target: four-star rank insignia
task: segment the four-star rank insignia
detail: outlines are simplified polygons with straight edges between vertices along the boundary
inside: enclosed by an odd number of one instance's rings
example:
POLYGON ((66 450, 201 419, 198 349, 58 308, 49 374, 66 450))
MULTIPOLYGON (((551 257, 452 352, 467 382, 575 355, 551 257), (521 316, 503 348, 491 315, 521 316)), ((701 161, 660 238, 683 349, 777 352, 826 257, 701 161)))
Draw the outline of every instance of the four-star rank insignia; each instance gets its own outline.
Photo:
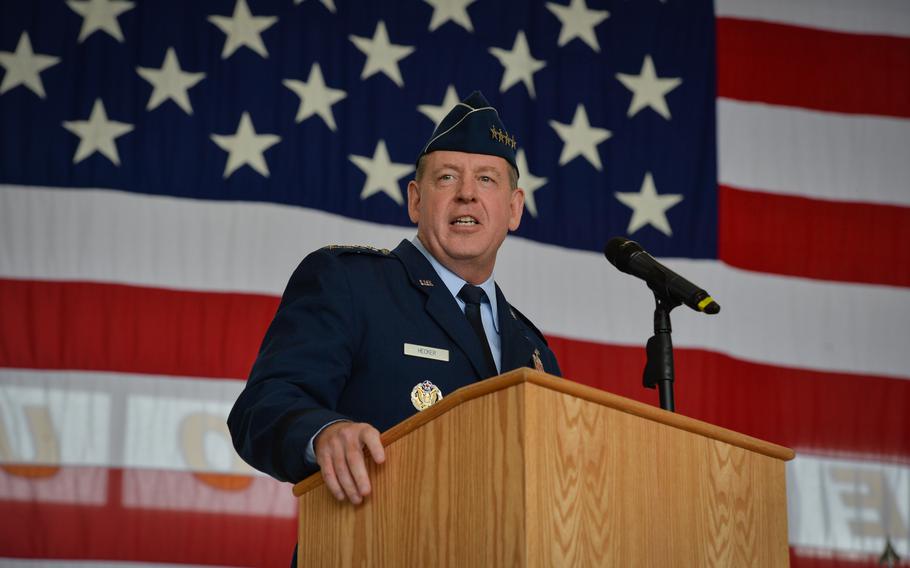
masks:
POLYGON ((442 400, 443 396, 442 391, 430 381, 426 380, 414 386, 411 392, 411 401, 415 408, 420 411, 424 410, 442 400))
POLYGON ((507 146, 513 149, 517 149, 517 142, 514 136, 509 134, 509 133, 495 127, 491 126, 489 130, 490 134, 490 138, 507 146))

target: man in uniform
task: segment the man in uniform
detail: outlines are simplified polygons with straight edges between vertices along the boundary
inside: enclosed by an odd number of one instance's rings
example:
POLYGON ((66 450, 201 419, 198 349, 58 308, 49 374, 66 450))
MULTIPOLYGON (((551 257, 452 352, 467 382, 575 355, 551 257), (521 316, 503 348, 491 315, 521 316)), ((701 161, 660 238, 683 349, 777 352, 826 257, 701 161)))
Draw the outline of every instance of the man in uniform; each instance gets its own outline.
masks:
POLYGON ((227 420, 236 450, 248 463, 280 480, 297 482, 320 468, 328 489, 339 499, 359 503, 372 491, 366 469, 364 447, 378 464, 386 460, 379 433, 462 386, 526 365, 558 375, 559 367, 540 332, 518 310, 510 306, 492 278, 496 255, 508 231, 517 229, 523 211, 524 191, 517 187, 516 142, 484 97, 476 91, 446 115, 418 157, 416 177, 408 184, 408 212, 418 228, 416 239, 402 241, 393 251, 362 247, 327 247, 306 256, 291 277, 275 317, 268 330, 246 386, 227 420))

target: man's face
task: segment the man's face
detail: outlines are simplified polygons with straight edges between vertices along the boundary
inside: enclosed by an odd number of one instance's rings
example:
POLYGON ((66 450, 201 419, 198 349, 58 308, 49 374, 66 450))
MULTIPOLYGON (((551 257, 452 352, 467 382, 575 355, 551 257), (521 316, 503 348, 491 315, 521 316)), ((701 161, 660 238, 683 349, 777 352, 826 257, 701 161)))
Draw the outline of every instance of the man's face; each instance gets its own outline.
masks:
POLYGON ((523 210, 524 192, 519 188, 512 191, 509 176, 509 164, 502 158, 488 155, 449 151, 436 151, 426 155, 422 176, 419 181, 411 181, 408 186, 408 208, 410 219, 418 225, 418 234, 422 243, 442 264, 469 282, 477 284, 487 279, 492 272, 497 252, 508 231, 518 229, 523 210))

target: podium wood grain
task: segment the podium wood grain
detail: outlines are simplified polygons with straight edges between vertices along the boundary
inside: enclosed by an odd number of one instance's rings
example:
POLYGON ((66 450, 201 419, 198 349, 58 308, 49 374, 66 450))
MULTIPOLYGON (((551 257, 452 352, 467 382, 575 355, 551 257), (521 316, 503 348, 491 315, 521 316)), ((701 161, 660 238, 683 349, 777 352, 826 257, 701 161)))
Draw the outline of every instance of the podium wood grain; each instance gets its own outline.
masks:
POLYGON ((435 406, 383 434, 388 459, 383 466, 370 465, 374 492, 360 507, 336 502, 316 475, 294 487, 300 501, 299 566, 787 566, 788 560, 784 460, 794 457, 791 450, 530 370, 520 370, 456 391, 435 406))

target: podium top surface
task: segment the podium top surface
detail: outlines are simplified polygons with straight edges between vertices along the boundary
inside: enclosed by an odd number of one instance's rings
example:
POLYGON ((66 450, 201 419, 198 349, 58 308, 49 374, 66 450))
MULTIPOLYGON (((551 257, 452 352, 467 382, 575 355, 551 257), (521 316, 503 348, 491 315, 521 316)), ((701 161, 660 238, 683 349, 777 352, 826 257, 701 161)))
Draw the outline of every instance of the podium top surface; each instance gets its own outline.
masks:
MULTIPOLYGON (((792 460, 796 453, 791 449, 659 408, 528 368, 522 368, 463 387, 448 395, 438 403, 398 424, 382 434, 381 439, 384 446, 388 445, 465 402, 524 383, 529 383, 633 415, 730 444, 754 452, 785 461, 792 460)), ((317 472, 293 486, 293 493, 297 497, 323 484, 322 476, 317 472)))

